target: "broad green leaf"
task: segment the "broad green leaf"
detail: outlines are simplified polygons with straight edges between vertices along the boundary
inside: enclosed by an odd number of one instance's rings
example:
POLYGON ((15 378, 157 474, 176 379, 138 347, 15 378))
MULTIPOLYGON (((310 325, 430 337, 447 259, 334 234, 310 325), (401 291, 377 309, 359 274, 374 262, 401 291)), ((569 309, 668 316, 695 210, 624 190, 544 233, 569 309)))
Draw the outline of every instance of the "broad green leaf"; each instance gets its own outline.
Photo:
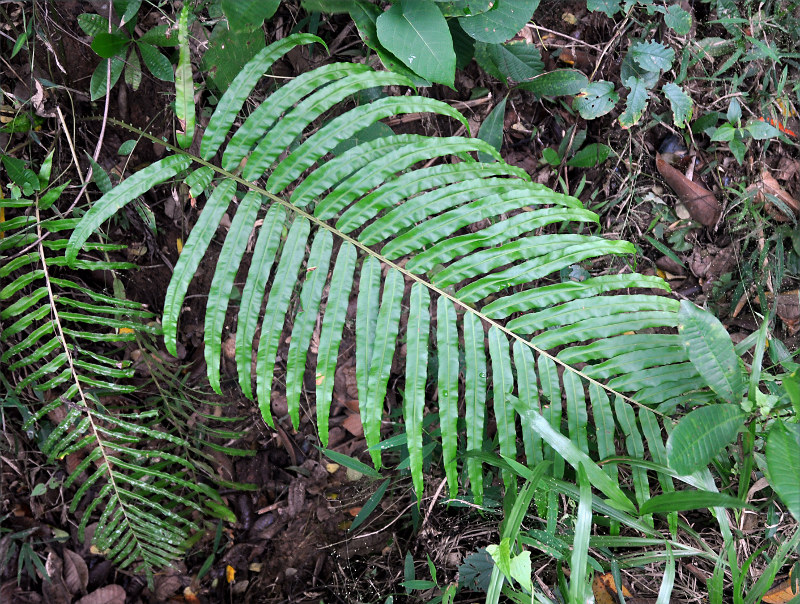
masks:
POLYGON ((458 439, 457 421, 458 417, 459 355, 456 313, 452 302, 440 297, 437 301, 437 320, 436 347, 438 359, 438 397, 440 424, 442 436, 442 460, 447 479, 450 499, 456 497, 458 489, 458 479, 456 462, 458 439))
POLYGON ((141 84, 142 74, 141 64, 136 49, 135 45, 131 45, 128 53, 127 62, 124 72, 124 77, 125 81, 135 92, 141 84))
POLYGON ((573 108, 579 111, 580 115, 585 119, 595 119, 609 113, 615 106, 619 98, 612 83, 607 81, 601 80, 601 81, 590 83, 587 87, 583 88, 573 101, 573 108))
MULTIPOLYGON (((41 185, 39 178, 35 172, 25 167, 25 162, 9 155, 3 154, 1 159, 4 167, 5 167, 9 178, 24 191, 30 191, 26 195, 32 194, 32 192, 40 189, 41 185)), ((7 223, 4 228, 8 228, 7 223)))
POLYGON ((674 50, 659 42, 653 41, 648 42, 638 42, 632 45, 629 52, 633 59, 640 67, 646 71, 653 72, 665 71, 670 69, 675 54, 674 50))
POLYGON ((142 0, 122 0, 124 1, 117 0, 115 3, 115 9, 123 15, 120 18, 120 27, 129 23, 135 22, 136 16, 141 6, 142 0))
POLYGON ((111 69, 109 86, 107 88, 108 65, 108 61, 101 61, 93 73, 90 82, 90 96, 92 101, 102 98, 107 93, 107 89, 113 88, 122 73, 125 63, 120 56, 114 56, 111 60, 111 69))
POLYGON ((162 47, 173 47, 178 45, 177 35, 174 35, 174 31, 170 29, 168 24, 161 24, 150 28, 141 35, 137 41, 144 44, 152 45, 162 47))
POLYGON ((544 73, 522 83, 518 85, 519 88, 530 91, 538 97, 575 95, 588 86, 589 82, 585 74, 577 70, 569 69, 562 69, 544 73))
POLYGON ((736 98, 732 98, 729 104, 729 106, 726 114, 726 118, 729 123, 733 125, 739 125, 742 117, 742 109, 740 104, 736 98))
MULTIPOLYGON (((472 313, 466 313, 464 317, 465 379, 465 410, 467 445, 467 451, 480 452, 482 448, 485 416, 486 384, 486 360, 484 342, 484 331, 480 319, 472 313)), ((471 488, 476 504, 480 505, 483 500, 483 485, 482 466, 480 461, 473 457, 467 457, 467 469, 471 488)))
POLYGON ((334 376, 350 292, 352 287, 356 260, 356 248, 348 243, 343 243, 339 250, 330 283, 326 306, 320 334, 317 359, 317 372, 315 378, 316 392, 317 423, 321 442, 326 447, 328 442, 328 421, 334 383, 334 376))
POLYGON ((119 186, 100 198, 83 217, 73 232, 66 253, 67 260, 72 264, 75 260, 79 250, 92 234, 108 219, 133 200, 148 191, 154 186, 163 182, 190 166, 191 160, 181 155, 166 157, 136 173, 119 186))
POLYGON ((720 127, 716 128, 711 136, 711 141, 716 142, 723 142, 732 141, 737 133, 737 129, 732 125, 728 123, 723 123, 720 127))
POLYGON ((756 120, 748 124, 745 128, 755 140, 763 140, 780 136, 781 134, 780 130, 763 120, 756 120))
POLYGON ((324 286, 326 283, 333 243, 332 234, 327 230, 319 230, 314 238, 306 267, 306 275, 299 298, 300 308, 293 324, 287 362, 286 385, 287 404, 291 421, 295 430, 299 424, 299 404, 306 367, 306 359, 313 331, 316 325, 324 286))
POLYGON ((360 36, 365 45, 375 51, 381 62, 388 70, 404 75, 411 81, 413 86, 420 87, 430 86, 432 83, 418 75, 384 47, 379 41, 376 21, 383 13, 380 7, 366 0, 351 0, 350 15, 358 30, 360 36))
POLYGON ((699 509, 721 507, 737 509, 746 508, 753 509, 753 506, 735 497, 721 493, 702 490, 684 490, 654 496, 640 506, 640 515, 685 511, 699 509))
POLYGON ((770 484, 795 519, 800 519, 800 457, 800 424, 786 424, 776 419, 767 436, 766 457, 770 484))
POLYGON ((307 12, 319 12, 331 14, 348 13, 352 6, 352 0, 302 0, 301 4, 307 12))
POLYGON ((280 0, 221 0, 221 7, 230 25, 231 29, 236 30, 251 31, 261 28, 265 19, 272 17, 277 10, 280 0))
POLYGON ((676 2, 667 7, 664 19, 665 24, 676 32, 680 36, 684 36, 688 34, 692 25, 692 18, 691 14, 681 7, 680 2, 676 2))
MULTIPOLYGON (((265 50, 265 37, 263 31, 259 29, 249 31, 231 29, 225 20, 221 20, 214 28, 211 34, 208 47, 201 60, 201 67, 215 89, 221 92, 225 92, 234 79, 238 77, 249 62, 265 50)), ((289 38, 284 38, 279 42, 283 42, 289 38)), ((259 75, 263 75, 263 70, 259 75)))
POLYGON ((178 122, 178 129, 176 133, 176 138, 180 146, 185 149, 191 145, 194 136, 195 120, 194 88, 188 39, 188 22, 189 6, 184 4, 179 20, 178 37, 180 50, 178 64, 175 74, 176 96, 175 111, 178 122))
POLYGON ((161 80, 170 82, 174 81, 174 75, 171 63, 155 46, 139 41, 138 47, 146 66, 153 76, 161 80))
POLYGON ((507 78, 516 82, 522 82, 535 77, 542 73, 545 67, 538 49, 534 44, 530 44, 525 41, 511 41, 503 44, 496 44, 478 43, 475 48, 475 58, 479 65, 488 73, 508 85, 507 78))
POLYGON ((631 77, 624 82, 625 86, 629 88, 629 92, 626 101, 626 106, 625 111, 619 116, 619 122, 623 129, 629 128, 637 123, 640 119, 647 106, 648 96, 648 92, 642 81, 637 78, 631 77))
POLYGON ((692 363, 711 389, 724 400, 732 403, 740 401, 745 393, 739 362, 729 335, 719 320, 711 314, 698 308, 688 300, 682 300, 680 304, 678 329, 692 363))
MULTIPOLYGON (((359 406, 367 447, 373 447, 380 442, 380 430, 389 377, 397 340, 404 287, 404 279, 402 273, 394 269, 389 269, 384 285, 380 308, 377 314, 374 339, 369 347, 371 351, 366 396, 359 394, 359 406)), ((380 449, 375 448, 370 450, 376 470, 381 468, 380 449)))
POLYGON ((616 13, 620 12, 620 0, 587 0, 587 9, 593 12, 603 12, 609 17, 613 17, 616 13))
POLYGON ((680 128, 684 128, 690 123, 693 113, 693 105, 691 97, 679 86, 671 82, 666 84, 662 87, 662 91, 669 102, 673 115, 673 122, 676 127, 680 128))
POLYGON ((416 0, 403 0, 395 3, 376 19, 377 34, 381 44, 398 58, 407 66, 425 79, 454 87, 455 62, 456 58, 449 29, 443 16, 435 4, 416 0))
POLYGON ((428 358, 428 340, 430 316, 430 295, 427 287, 420 283, 413 283, 411 290, 409 315, 407 333, 406 380, 403 404, 403 412, 408 443, 411 474, 418 505, 421 501, 423 490, 423 455, 422 438, 428 358))
POLYGON ((117 155, 128 155, 132 152, 136 145, 136 139, 131 139, 123 142, 119 147, 117 151, 117 155))
POLYGON ((666 445, 669 464, 678 473, 688 475, 704 468, 729 444, 733 442, 747 416, 737 404, 711 404, 692 411, 681 419, 670 435, 666 445))
POLYGON ((120 33, 99 32, 94 38, 91 44, 92 49, 101 57, 105 59, 109 59, 117 55, 122 54, 123 50, 131 43, 130 38, 120 33))
POLYGON ((101 33, 108 31, 108 19, 98 14, 92 13, 83 13, 77 16, 78 24, 85 34, 93 37, 101 33))
POLYGON ((572 158, 567 161, 567 165, 571 167, 579 167, 586 168, 598 166, 604 162, 613 152, 612 148, 607 145, 600 143, 591 143, 578 151, 572 158))
MULTIPOLYGON (((490 144, 499 152, 502 146, 504 131, 504 120, 507 97, 504 97, 493 109, 481 125, 479 130, 478 137, 490 144)), ((478 157, 481 162, 489 162, 494 161, 494 158, 483 153, 479 152, 478 157)))
POLYGON ((466 33, 480 42, 493 43, 502 43, 512 38, 524 27, 531 18, 539 4, 539 0, 495 0, 489 10, 475 15, 459 18, 459 23, 466 33))

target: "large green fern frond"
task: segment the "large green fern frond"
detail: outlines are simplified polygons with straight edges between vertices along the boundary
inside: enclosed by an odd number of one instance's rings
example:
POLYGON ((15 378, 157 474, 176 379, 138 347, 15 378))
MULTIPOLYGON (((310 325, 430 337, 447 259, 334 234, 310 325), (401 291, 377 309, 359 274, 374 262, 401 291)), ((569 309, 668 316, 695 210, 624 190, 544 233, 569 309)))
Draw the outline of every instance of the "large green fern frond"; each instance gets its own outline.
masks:
MULTIPOLYGON (((625 259, 635 252, 632 244, 588 234, 598 219, 577 200, 534 183, 524 171, 506 164, 492 147, 479 139, 398 134, 363 143, 340 154, 336 147, 374 122, 400 114, 426 112, 450 118, 467 128, 466 118, 444 102, 413 95, 385 97, 346 110, 346 102, 367 89, 412 85, 399 74, 374 72, 362 65, 328 65, 303 74, 276 90, 247 117, 238 118, 245 100, 272 63, 294 46, 320 40, 300 33, 269 46, 246 66, 220 101, 204 133, 198 158, 179 151, 136 174, 97 202, 73 234, 68 255, 70 259, 102 223, 143 191, 182 173, 195 195, 206 194, 205 206, 177 263, 165 302, 164 333, 168 350, 175 350, 178 321, 185 293, 233 200, 239 204, 219 256, 206 311, 205 351, 210 383, 219 390, 221 348, 234 281, 256 223, 261 220, 237 314, 235 355, 240 385, 247 396, 256 395, 264 420, 272 426, 270 402, 275 387, 276 359, 285 324, 292 325, 285 369, 286 394, 291 422, 297 426, 304 374, 313 364, 308 353, 310 339, 322 314, 315 371, 317 421, 325 444, 334 377, 349 301, 355 295, 356 378, 364 433, 376 467, 382 463, 378 444, 388 379, 400 333, 405 332, 405 387, 403 405, 412 477, 418 496, 422 490, 422 419, 433 383, 437 386, 444 459, 451 494, 457 489, 456 457, 458 416, 465 418, 467 451, 482 449, 489 402, 494 412, 500 454, 515 458, 520 435, 528 463, 552 458, 556 479, 564 475, 564 456, 552 448, 563 429, 586 460, 615 454, 614 434, 630 437, 630 454, 639 455, 645 446, 654 459, 663 460, 664 434, 656 411, 639 409, 646 445, 624 393, 652 407, 674 405, 702 384, 672 330, 677 323, 678 301, 646 292, 669 289, 661 279, 630 272, 625 259), (579 282, 561 276, 580 263, 609 267, 608 273, 579 282), (428 375, 429 355, 437 356, 438 375, 428 375), (535 430, 541 417, 554 432, 535 430), (475 160, 478 152, 494 158, 489 164, 475 160), (588 415, 591 408, 596 428, 591 434, 588 415)), ((481 501, 483 486, 481 462, 476 455, 467 458, 467 472, 476 500, 481 501)), ((601 481, 600 489, 621 507, 631 506, 614 481, 601 481)), ((637 497, 646 498, 644 476, 638 476, 637 497)))
POLYGON ((37 175, 25 168, 20 160, 4 156, 3 160, 13 181, 28 183, 31 196, 0 200, 5 219, 0 225, 0 278, 4 285, 0 290, 0 361, 19 398, 28 402, 32 410, 24 428, 30 430, 45 418, 53 425, 51 431, 43 430, 41 449, 52 463, 70 456, 74 463, 62 488, 78 487, 69 510, 80 510, 79 532, 82 538, 88 523, 97 519, 92 538, 98 549, 123 568, 131 565, 149 575, 183 555, 185 540, 199 527, 189 514, 196 510, 208 515, 224 508, 220 495, 206 483, 215 473, 210 464, 204 478, 202 454, 195 454, 197 445, 169 428, 159 405, 142 408, 126 398, 138 389, 132 383, 134 366, 120 354, 127 343, 160 333, 151 313, 140 304, 81 282, 79 276, 94 271, 107 274, 133 267, 130 263, 111 261, 106 256, 126 246, 106 243, 88 244, 86 253, 70 264, 79 270, 64 277, 66 241, 58 235, 71 232, 80 219, 59 218, 54 205, 67 185, 48 188, 52 152, 37 175))

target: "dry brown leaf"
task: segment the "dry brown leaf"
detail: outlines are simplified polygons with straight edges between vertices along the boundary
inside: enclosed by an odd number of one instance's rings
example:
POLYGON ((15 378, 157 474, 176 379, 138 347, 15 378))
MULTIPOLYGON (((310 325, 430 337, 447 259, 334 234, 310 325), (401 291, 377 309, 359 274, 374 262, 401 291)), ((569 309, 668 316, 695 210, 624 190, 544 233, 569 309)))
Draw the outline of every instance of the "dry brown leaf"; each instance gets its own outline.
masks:
POLYGON ((88 583, 89 574, 87 565, 81 556, 77 553, 68 549, 64 549, 64 567, 63 572, 65 584, 70 592, 74 595, 78 593, 85 594, 88 583))
POLYGON ((63 579, 63 563, 61 559, 52 549, 48 554, 45 564, 45 569, 50 580, 42 582, 42 594, 48 603, 57 604, 69 604, 72 599, 72 595, 67 588, 63 579))
MULTIPOLYGON (((762 602, 768 604, 785 604, 789 602, 800 593, 792 588, 793 576, 790 572, 790 578, 767 592, 763 597, 762 602)), ((792 570, 797 567, 794 565, 792 570)))
POLYGON ((693 219, 708 227, 714 226, 720 218, 721 212, 721 206, 713 193, 701 185, 689 180, 679 171, 662 158, 661 153, 656 153, 656 167, 669 186, 673 189, 687 209, 693 219))
POLYGON ((346 429, 348 432, 354 436, 359 437, 363 436, 363 426, 359 415, 355 413, 349 413, 342 423, 342 427, 346 429))
POLYGON ((771 303, 774 298, 776 302, 776 313, 786 326, 789 331, 792 335, 796 333, 800 327, 800 290, 791 290, 791 291, 780 293, 775 296, 770 292, 767 292, 766 297, 771 303))
MULTIPOLYGON (((617 604, 619 600, 617 596, 617 590, 612 573, 607 573, 602 575, 595 575, 592 585, 592 589, 595 599, 596 604, 617 604)), ((622 589, 624 597, 628 598, 632 597, 630 591, 623 585, 622 589)))
POLYGON ((154 578, 155 596, 158 601, 165 601, 180 591, 182 591, 183 585, 181 577, 177 575, 159 575, 154 578))
POLYGON ((765 170, 761 173, 759 181, 748 187, 747 191, 756 191, 755 201, 764 204, 767 211, 774 219, 784 223, 791 218, 785 213, 787 209, 796 215, 800 213, 800 203, 786 191, 768 171, 765 170), (777 199, 784 207, 777 206, 766 196, 771 196, 777 199))
POLYGON ((125 604, 126 598, 126 592, 121 586, 113 584, 98 589, 80 599, 76 604, 125 604))

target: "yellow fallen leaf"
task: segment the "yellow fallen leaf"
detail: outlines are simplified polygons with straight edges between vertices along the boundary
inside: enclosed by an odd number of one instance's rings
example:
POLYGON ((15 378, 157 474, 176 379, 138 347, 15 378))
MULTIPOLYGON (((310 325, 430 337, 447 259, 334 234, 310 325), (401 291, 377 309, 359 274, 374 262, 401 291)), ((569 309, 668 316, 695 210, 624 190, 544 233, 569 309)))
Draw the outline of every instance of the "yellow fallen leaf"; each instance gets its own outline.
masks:
POLYGON ((229 584, 234 582, 235 580, 235 575, 236 571, 235 570, 232 566, 228 565, 226 567, 226 579, 229 584))
POLYGON ((176 245, 179 256, 182 252, 183 247, 183 243, 181 238, 177 238, 176 241, 176 245))
MULTIPOLYGON (((617 596, 617 590, 612 573, 607 573, 602 575, 596 575, 592 584, 592 589, 595 599, 595 604, 616 604, 619 600, 617 596)), ((633 597, 630 591, 623 585, 622 589, 623 595, 627 598, 633 597)))
POLYGON ((796 583, 793 570, 798 566, 794 565, 790 574, 790 578, 767 592, 763 597, 762 602, 768 604, 785 604, 791 601, 799 592, 793 589, 791 584, 796 583))

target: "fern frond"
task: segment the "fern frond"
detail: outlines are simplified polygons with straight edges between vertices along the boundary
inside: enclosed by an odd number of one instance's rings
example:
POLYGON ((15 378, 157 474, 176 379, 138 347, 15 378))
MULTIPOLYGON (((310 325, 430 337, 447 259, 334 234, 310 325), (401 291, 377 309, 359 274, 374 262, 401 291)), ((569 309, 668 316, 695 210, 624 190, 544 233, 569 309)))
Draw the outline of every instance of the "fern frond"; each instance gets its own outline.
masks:
MULTIPOLYGON (((17 394, 34 408, 23 428, 30 430, 47 416, 56 424, 41 446, 51 464, 70 455, 78 461, 63 486, 80 485, 69 509, 74 512, 80 508, 80 537, 90 522, 99 519, 92 536, 97 547, 121 567, 132 566, 152 577, 154 571, 183 555, 183 544, 198 527, 187 515, 193 510, 210 513, 202 502, 222 503, 220 495, 197 473, 204 455, 186 455, 195 445, 161 425, 163 417, 156 406, 130 413, 116 406, 137 388, 129 380, 135 375, 131 361, 121 361, 118 352, 127 343, 159 332, 151 322, 155 315, 139 304, 57 275, 68 263, 64 255, 69 241, 51 236, 59 232, 72 232, 79 220, 46 217, 42 214, 53 204, 64 187, 59 185, 35 199, 0 200, 0 207, 20 214, 2 223, 3 234, 0 278, 11 281, 0 290, 0 319, 5 326, 0 332, 1 360, 17 394)), ((93 255, 77 259, 71 266, 89 271, 122 271, 134 265, 101 257, 124 246, 96 242, 88 246, 93 255)), ((208 477, 215 474, 209 464, 208 477)))
MULTIPOLYGON (((176 266, 165 303, 164 333, 168 350, 175 352, 178 319, 187 288, 233 198, 241 199, 217 265, 206 318, 206 351, 210 382, 219 389, 219 359, 233 279, 245 257, 246 243, 260 216, 262 221, 237 315, 235 358, 241 388, 249 398, 255 391, 264 420, 273 426, 270 404, 277 375, 285 376, 291 422, 298 424, 303 376, 309 370, 315 375, 317 419, 321 438, 326 443, 334 374, 351 294, 355 294, 356 377, 361 417, 374 465, 380 467, 379 439, 388 376, 401 331, 406 330, 404 413, 412 479, 419 496, 422 488, 422 416, 436 380, 445 467, 451 495, 456 491, 457 416, 462 413, 466 425, 467 473, 476 502, 482 501, 483 477, 479 453, 485 444, 487 392, 490 386, 500 454, 517 456, 517 416, 527 462, 553 460, 553 477, 564 478, 565 462, 579 464, 614 454, 614 433, 627 437, 630 454, 659 456, 663 448, 662 425, 641 409, 639 421, 625 393, 648 405, 669 407, 701 388, 700 379, 670 331, 677 323, 678 302, 646 291, 670 289, 662 280, 623 270, 577 282, 561 276, 580 263, 622 266, 635 249, 630 243, 587 234, 598 218, 574 198, 533 183, 524 171, 506 164, 492 147, 477 139, 396 134, 361 144, 336 156, 337 145, 376 121, 405 113, 427 112, 453 119, 456 126, 468 127, 464 116, 442 102, 418 96, 385 97, 346 110, 344 102, 366 88, 412 85, 397 73, 376 73, 361 65, 328 65, 302 75, 275 91, 235 129, 235 119, 264 70, 289 48, 319 40, 298 34, 269 46, 243 70, 219 103, 202 140, 200 158, 178 150, 101 198, 72 237, 67 257, 73 259, 94 229, 143 190, 195 164, 187 179, 196 191, 206 190, 207 202, 176 266), (286 323, 292 325, 286 368, 275 362, 286 323), (316 369, 306 349, 322 313, 316 369), (438 375, 427 375, 427 358, 437 355, 438 375), (399 323, 404 303, 409 309, 407 323, 399 323), (475 160, 479 153, 495 159, 488 163, 475 160), (211 162, 223 149, 220 167, 211 162), (254 354, 256 375, 250 375, 254 354)), ((591 480, 622 510, 633 506, 618 488, 614 467, 587 466, 591 480)), ((646 499, 646 474, 638 474, 634 489, 640 502, 646 499)))

